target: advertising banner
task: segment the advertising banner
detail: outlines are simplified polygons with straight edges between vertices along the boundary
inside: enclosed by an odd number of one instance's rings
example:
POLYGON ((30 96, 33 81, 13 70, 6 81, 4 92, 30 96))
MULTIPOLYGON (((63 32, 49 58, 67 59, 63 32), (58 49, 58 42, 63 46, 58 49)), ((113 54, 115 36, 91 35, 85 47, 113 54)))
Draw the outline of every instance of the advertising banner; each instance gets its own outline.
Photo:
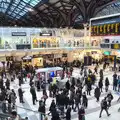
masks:
POLYGON ((33 37, 35 36, 31 37, 32 44, 32 48, 50 48, 59 47, 59 39, 56 39, 56 37, 33 37))

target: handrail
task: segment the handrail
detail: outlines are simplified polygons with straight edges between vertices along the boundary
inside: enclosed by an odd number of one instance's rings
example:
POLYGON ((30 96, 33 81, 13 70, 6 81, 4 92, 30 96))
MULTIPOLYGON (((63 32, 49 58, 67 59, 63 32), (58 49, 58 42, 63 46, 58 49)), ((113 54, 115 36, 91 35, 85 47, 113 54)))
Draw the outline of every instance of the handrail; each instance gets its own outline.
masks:
MULTIPOLYGON (((52 116, 48 114, 47 114, 37 111, 35 111, 31 109, 26 108, 19 106, 15 105, 15 108, 19 108, 33 112, 45 115, 46 116, 52 116)), ((11 104, 3 102, 5 101, 0 101, 0 104, 3 104, 4 103, 8 105, 12 105, 11 104)), ((18 112, 18 114, 19 114, 19 113, 18 112)))

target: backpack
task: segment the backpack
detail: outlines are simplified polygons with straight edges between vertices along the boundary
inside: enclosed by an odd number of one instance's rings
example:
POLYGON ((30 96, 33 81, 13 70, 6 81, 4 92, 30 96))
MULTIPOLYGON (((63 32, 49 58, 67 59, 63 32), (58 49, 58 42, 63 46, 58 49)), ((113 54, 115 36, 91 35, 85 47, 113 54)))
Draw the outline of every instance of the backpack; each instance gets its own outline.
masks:
POLYGON ((103 108, 105 107, 105 103, 104 100, 102 100, 101 105, 102 109, 103 108))

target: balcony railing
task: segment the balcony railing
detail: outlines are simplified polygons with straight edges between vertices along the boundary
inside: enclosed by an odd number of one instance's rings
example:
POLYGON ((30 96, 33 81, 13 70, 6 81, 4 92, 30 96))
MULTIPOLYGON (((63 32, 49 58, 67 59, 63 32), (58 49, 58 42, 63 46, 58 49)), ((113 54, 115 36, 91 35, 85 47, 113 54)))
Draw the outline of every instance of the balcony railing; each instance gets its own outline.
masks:
POLYGON ((0 114, 3 115, 3 116, 4 117, 0 116, 0 120, 8 120, 6 118, 11 117, 11 113, 12 111, 16 111, 17 113, 23 120, 27 117, 29 118, 27 119, 31 120, 33 119, 36 120, 44 120, 44 118, 48 118, 46 119, 49 120, 51 119, 51 116, 43 113, 40 113, 40 112, 29 109, 15 105, 14 107, 13 105, 2 101, 1 103, 0 101, 0 114), (7 116, 5 117, 4 116, 5 114, 7 116), (31 118, 28 117, 33 117, 31 118))

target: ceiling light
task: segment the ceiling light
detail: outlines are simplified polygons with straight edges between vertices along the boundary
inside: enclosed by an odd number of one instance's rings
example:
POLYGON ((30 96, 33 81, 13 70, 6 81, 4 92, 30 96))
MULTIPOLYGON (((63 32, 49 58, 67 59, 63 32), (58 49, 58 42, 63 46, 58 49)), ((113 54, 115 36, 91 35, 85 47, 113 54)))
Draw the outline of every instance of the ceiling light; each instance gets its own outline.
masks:
POLYGON ((31 8, 26 8, 29 12, 33 12, 34 10, 31 8))

